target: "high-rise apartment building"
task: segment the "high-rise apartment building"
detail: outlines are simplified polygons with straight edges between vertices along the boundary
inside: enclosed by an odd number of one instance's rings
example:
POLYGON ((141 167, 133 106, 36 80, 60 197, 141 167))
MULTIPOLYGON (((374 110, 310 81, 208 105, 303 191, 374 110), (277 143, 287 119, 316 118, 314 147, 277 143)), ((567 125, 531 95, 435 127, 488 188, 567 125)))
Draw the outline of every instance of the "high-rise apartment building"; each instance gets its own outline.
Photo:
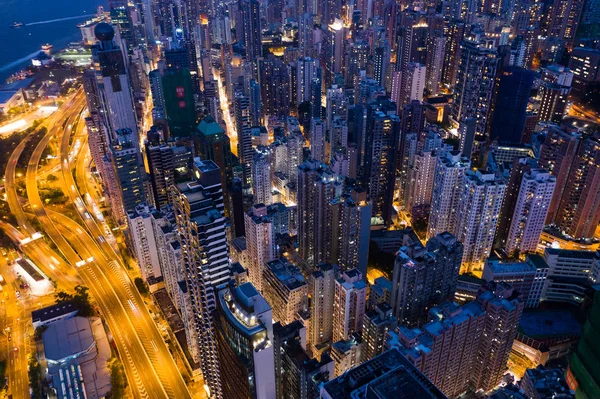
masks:
POLYGON ((507 284, 490 282, 480 292, 476 300, 486 313, 486 321, 479 345, 477 359, 471 373, 471 385, 477 389, 490 390, 499 384, 506 370, 508 358, 518 329, 520 320, 524 307, 524 303, 520 294, 507 284))
POLYGON ((130 210, 127 215, 128 235, 132 245, 134 254, 138 264, 143 279, 151 284, 161 277, 162 274, 160 262, 158 248, 154 232, 152 211, 155 211, 144 204, 140 204, 135 208, 130 210))
POLYGON ((360 72, 366 70, 368 60, 369 56, 369 48, 366 42, 357 40, 350 44, 348 51, 350 55, 349 58, 345 78, 346 84, 350 86, 353 85, 360 74, 360 72))
POLYGON ((262 62, 260 67, 261 79, 260 86, 261 88, 262 114, 267 115, 274 115, 280 117, 285 117, 289 116, 292 89, 290 79, 290 72, 287 65, 271 54, 267 59, 262 62))
POLYGON ((391 305, 394 315, 401 324, 416 325, 424 319, 427 309, 433 302, 436 279, 442 280, 447 277, 436 273, 436 260, 433 254, 429 253, 415 235, 407 234, 403 240, 403 244, 398 251, 395 260, 392 282, 391 305))
POLYGON ((506 246, 508 232, 512 223, 512 219, 522 183, 524 174, 537 167, 537 161, 531 158, 525 157, 518 157, 513 160, 508 179, 506 183, 506 189, 496 231, 496 236, 494 240, 494 249, 499 250, 503 250, 506 246))
MULTIPOLYGON (((575 90, 580 93, 584 93, 588 90, 593 90, 595 84, 600 83, 600 50, 591 48, 577 47, 573 49, 569 62, 569 68, 573 73, 574 80, 573 85, 575 90)), ((594 7, 598 6, 590 6, 594 7)))
POLYGON ((367 307, 367 309, 371 310, 375 309, 376 305, 380 304, 385 302, 389 304, 391 301, 391 296, 392 286, 391 281, 384 277, 379 277, 375 279, 373 284, 370 284, 370 289, 367 307))
POLYGON ((435 34, 431 35, 428 41, 428 51, 426 67, 426 80, 425 87, 432 96, 438 94, 440 86, 442 82, 442 74, 444 66, 444 53, 447 45, 446 40, 441 31, 436 31, 435 34))
POLYGON ((103 122, 100 113, 90 111, 90 116, 85 119, 88 136, 88 144, 90 151, 91 158, 96 166, 96 168, 102 179, 105 179, 107 173, 111 173, 104 170, 104 163, 103 159, 109 154, 109 137, 107 133, 107 127, 103 122))
POLYGON ((318 60, 308 57, 297 59, 296 66, 296 101, 298 105, 312 100, 312 84, 314 79, 318 77, 319 69, 319 64, 318 60))
POLYGON ((98 72, 99 76, 97 80, 102 100, 103 114, 112 133, 120 129, 130 129, 135 138, 134 143, 138 148, 138 128, 128 72, 122 49, 114 41, 115 33, 114 29, 110 24, 102 22, 96 25, 94 32, 98 42, 93 51, 93 57, 98 66, 98 72))
POLYGON ((334 377, 334 363, 328 354, 323 354, 320 359, 312 358, 307 354, 306 341, 306 327, 298 320, 283 327, 278 322, 273 326, 274 332, 275 361, 276 375, 276 390, 278 399, 290 398, 295 399, 318 397, 320 384, 334 377))
MULTIPOLYGON (((401 110, 401 131, 403 136, 409 133, 415 133, 419 138, 424 130, 425 116, 424 112, 425 110, 425 105, 420 101, 414 100, 409 103, 404 105, 401 110)), ((405 137, 400 138, 404 141, 405 137)))
POLYGON ((356 269, 351 269, 342 273, 341 277, 336 280, 335 287, 334 305, 333 314, 333 342, 349 339, 351 334, 362 330, 363 317, 366 309, 366 301, 367 285, 363 279, 363 275, 356 269))
POLYGON ((527 308, 537 308, 547 292, 549 268, 548 264, 544 262, 542 257, 536 254, 529 254, 525 261, 512 260, 488 259, 483 270, 482 277, 485 281, 506 282, 521 294, 527 308))
POLYGON ((260 126, 262 122, 263 112, 263 105, 261 95, 261 88, 259 84, 255 79, 251 79, 247 87, 248 96, 250 101, 250 107, 251 121, 253 126, 260 126))
POLYGON ((499 383, 506 370, 506 365, 517 331, 524 306, 519 294, 509 284, 492 282, 480 289, 476 300, 462 306, 449 302, 430 310, 431 322, 412 330, 404 326, 400 326, 397 333, 390 333, 391 337, 388 346, 397 349, 443 392, 449 397, 458 397, 468 389, 489 391, 499 383))
POLYGON ((162 84, 162 74, 161 70, 157 69, 152 71, 148 75, 150 90, 152 97, 153 106, 152 113, 152 118, 155 123, 160 120, 166 120, 166 111, 164 94, 162 84))
POLYGON ((308 160, 298 167, 297 201, 298 205, 298 230, 299 254, 308 264, 315 265, 321 262, 331 262, 332 244, 334 237, 332 237, 333 210, 330 203, 341 194, 342 185, 338 178, 322 164, 313 160, 308 160))
MULTIPOLYGON (((135 136, 130 129, 120 129, 115 132, 116 137, 110 145, 110 161, 118 189, 114 199, 120 200, 120 208, 117 212, 127 212, 145 201, 144 180, 144 174, 139 162, 138 146, 134 143, 135 136)), ((113 214, 117 211, 113 209, 113 214)))
POLYGON ((298 23, 298 44, 302 57, 312 57, 315 53, 314 39, 313 35, 314 23, 315 16, 313 12, 306 11, 308 12, 302 13, 299 12, 298 23))
POLYGON ((423 93, 426 85, 426 69, 425 65, 410 62, 406 67, 402 74, 402 78, 401 89, 399 94, 399 98, 392 99, 397 102, 399 109, 401 109, 405 105, 411 103, 411 101, 422 101, 423 97, 423 93))
POLYGON ((395 68, 399 71, 405 71, 408 63, 417 63, 425 65, 427 58, 427 43, 430 30, 427 21, 421 13, 411 8, 407 7, 400 14, 400 28, 398 32, 397 46, 396 50, 399 58, 395 68))
POLYGON ((367 111, 366 130, 367 134, 365 139, 363 185, 367 189, 373 205, 372 216, 380 220, 379 224, 386 224, 391 222, 396 172, 396 166, 400 141, 400 119, 395 113, 396 105, 385 98, 379 97, 375 102, 369 105, 367 111))
POLYGON ((331 345, 331 357, 334 363, 334 372, 333 376, 337 377, 360 364, 361 360, 362 339, 360 333, 352 333, 348 339, 342 340, 335 342, 331 345))
POLYGON ((489 116, 498 61, 494 41, 486 38, 480 38, 477 34, 462 41, 460 48, 460 61, 457 71, 453 109, 456 120, 460 122, 467 118, 476 118, 476 134, 481 136, 485 134, 489 116))
POLYGON ((414 161, 408 172, 408 180, 406 183, 407 187, 404 191, 406 195, 404 202, 407 212, 412 215, 415 220, 420 214, 424 215, 431 204, 436 167, 438 157, 436 151, 421 151, 414 155, 414 161))
POLYGON ((152 197, 154 207, 160 210, 161 208, 170 204, 171 202, 168 196, 169 186, 176 183, 176 179, 182 179, 188 174, 192 160, 192 149, 182 146, 172 146, 161 144, 157 145, 146 141, 145 146, 146 157, 152 189, 152 197))
POLYGON ((527 106, 534 82, 537 76, 535 72, 523 68, 515 67, 510 67, 503 70, 499 79, 494 106, 493 113, 491 116, 491 124, 490 137, 502 144, 521 144, 527 113, 527 106))
POLYGON ((331 342, 333 335, 333 317, 336 271, 334 265, 327 263, 320 263, 316 268, 309 278, 309 285, 310 307, 311 319, 309 335, 310 349, 310 353, 318 353, 320 348, 331 342))
POLYGON ((184 263, 186 267, 186 287, 189 294, 189 305, 193 316, 190 323, 189 340, 194 344, 189 348, 195 360, 200 362, 206 385, 210 388, 211 394, 221 398, 223 394, 221 383, 213 325, 212 314, 216 307, 216 287, 229 281, 231 276, 226 235, 226 222, 224 216, 224 205, 220 171, 217 165, 212 161, 204 161, 199 158, 194 158, 193 169, 195 179, 171 187, 171 197, 173 201, 175 218, 184 263))
POLYGON ((252 118, 249 98, 241 93, 236 93, 234 100, 235 125, 238 138, 237 155, 243 171, 243 178, 244 184, 251 184, 251 163, 254 153, 252 147, 252 118))
POLYGON ((266 262, 271 260, 275 257, 273 224, 271 219, 267 214, 267 207, 263 204, 259 203, 254 205, 244 216, 245 224, 246 249, 248 253, 248 272, 250 281, 260 293, 262 290, 263 272, 266 262))
POLYGON ((230 218, 232 225, 232 229, 235 237, 239 237, 244 236, 244 215, 243 204, 241 198, 240 180, 234 183, 233 173, 234 159, 229 138, 222 127, 215 120, 211 115, 206 115, 197 126, 197 133, 193 136, 195 152, 203 159, 212 160, 219 167, 221 174, 221 183, 223 188, 225 204, 225 215, 230 218))
POLYGON ((304 145, 306 141, 303 135, 299 132, 292 132, 287 138, 285 145, 287 150, 286 155, 286 160, 285 164, 286 170, 286 174, 290 182, 297 183, 298 174, 299 169, 297 168, 304 162, 303 151, 304 145))
POLYGON ((378 82, 380 86, 384 87, 390 62, 390 48, 388 43, 383 43, 383 45, 379 46, 374 49, 373 60, 373 79, 378 82))
POLYGON ((462 257, 463 247, 454 236, 446 232, 431 238, 424 247, 416 235, 411 229, 403 230, 400 239, 401 246, 397 252, 391 285, 390 303, 392 307, 394 316, 403 324, 414 325, 425 317, 427 309, 453 297, 456 287, 458 274, 462 257))
POLYGON ((478 344, 484 329, 486 313, 477 302, 471 302, 462 306, 450 303, 431 309, 431 314, 435 316, 434 320, 415 329, 410 329, 404 326, 400 326, 397 332, 390 332, 390 340, 388 346, 396 348, 447 396, 451 398, 459 396, 469 389, 469 379, 473 364, 477 358, 478 344))
POLYGON ((326 162, 326 145, 326 126, 324 121, 314 117, 311 121, 310 136, 310 140, 311 158, 318 162, 322 163, 326 162))
MULTIPOLYGON (((170 204, 168 193, 169 185, 175 183, 175 174, 174 155, 173 148, 165 145, 154 145, 147 140, 144 147, 149 173, 150 180, 152 187, 152 203, 157 209, 170 204)), ((190 151, 190 161, 192 156, 190 151)))
POLYGON ((344 52, 346 44, 346 29, 344 26, 343 21, 333 15, 323 21, 329 24, 322 32, 320 64, 323 69, 323 88, 329 88, 334 82, 334 78, 337 73, 341 73, 344 62, 344 52))
POLYGON ((555 189, 556 181, 555 177, 543 169, 533 169, 524 174, 521 183, 515 205, 506 241, 506 254, 531 252, 535 252, 539 243, 539 238, 544 227, 546 218, 552 197, 555 189))
POLYGON ((334 119, 337 117, 342 120, 348 120, 348 98, 343 88, 335 85, 326 89, 326 130, 330 130, 334 119))
POLYGON ((384 345, 389 331, 393 331, 396 327, 397 321, 393 314, 391 306, 388 303, 384 302, 377 305, 373 310, 367 311, 363 317, 362 339, 361 358, 361 362, 367 361, 384 352, 385 347, 384 345))
POLYGON ((238 3, 238 8, 240 15, 239 23, 241 24, 240 31, 243 35, 243 42, 245 46, 246 58, 249 62, 257 62, 259 57, 263 56, 262 45, 261 12, 261 8, 260 3, 256 0, 240 0, 238 3))
POLYGON ((566 1, 560 1, 554 0, 544 3, 544 12, 542 16, 542 34, 550 38, 554 38, 560 40, 566 48, 572 48, 573 43, 585 1, 578 0, 566 1))
POLYGON ((265 264, 263 274, 263 294, 268 303, 272 304, 273 312, 273 320, 279 322, 283 325, 287 325, 297 319, 300 312, 308 309, 308 285, 298 267, 282 258, 269 261, 265 264))
POLYGON ((555 225, 570 237, 579 238, 592 238, 600 219, 600 192, 596 189, 600 183, 600 138, 598 134, 583 137, 576 134, 570 134, 557 129, 550 129, 541 148, 539 166, 549 171, 556 179, 556 187, 546 222, 555 225))
POLYGON ((499 215, 506 186, 503 181, 499 180, 492 171, 478 170, 474 172, 466 172, 462 182, 462 188, 459 195, 460 201, 457 207, 456 218, 454 233, 459 241, 464 245, 464 249, 461 272, 470 272, 483 269, 483 264, 489 255, 492 247, 499 215))
POLYGON ((576 238, 589 238, 594 236, 596 228, 600 220, 600 192, 598 188, 600 184, 600 134, 596 133, 592 136, 583 137, 579 144, 577 154, 573 160, 561 202, 554 222, 568 234, 576 238))
POLYGON ((272 202, 271 170, 271 164, 269 158, 269 154, 265 151, 259 151, 257 150, 253 156, 251 165, 252 187, 254 198, 254 203, 259 204, 270 205, 272 202))
POLYGON ((334 153, 338 151, 346 152, 348 145, 348 122, 344 120, 337 116, 335 116, 331 124, 329 132, 328 139, 330 151, 330 158, 332 158, 334 153))
POLYGON ((445 27, 444 31, 444 35, 446 39, 445 44, 443 69, 442 70, 442 82, 446 85, 451 85, 449 86, 455 85, 458 66, 460 61, 460 45, 463 40, 465 32, 465 21, 458 19, 451 19, 445 27))
POLYGON ((272 312, 271 307, 250 282, 236 287, 233 283, 218 290, 216 301, 217 306, 214 315, 214 330, 218 357, 221 374, 222 398, 237 398, 276 399, 272 312))
POLYGON ((426 244, 427 251, 435 257, 435 273, 439 276, 443 276, 443 278, 438 278, 434 280, 434 288, 431 303, 438 304, 453 298, 455 293, 458 279, 458 274, 463 257, 464 247, 462 243, 453 235, 448 232, 443 232, 429 239, 426 244))
POLYGON ((181 249, 178 239, 177 231, 174 223, 172 206, 164 209, 161 213, 160 211, 150 212, 152 226, 160 268, 166 290, 175 305, 180 302, 177 298, 177 285, 179 281, 185 280, 185 267, 182 260, 181 249))
POLYGON ((557 123, 560 123, 565 115, 567 110, 568 100, 568 96, 570 92, 570 87, 563 86, 556 83, 543 82, 539 90, 540 102, 539 121, 543 122, 545 121, 557 123))
POLYGON ((568 99, 571 89, 573 78, 573 74, 569 69, 559 65, 553 64, 547 67, 542 69, 541 73, 542 81, 538 94, 540 100, 539 121, 547 121, 557 123, 561 122, 567 111, 568 99))
POLYGON ((462 158, 460 152, 444 152, 439 155, 436 167, 432 194, 431 209, 428 226, 427 237, 430 238, 438 234, 445 232, 451 232, 455 231, 456 214, 462 200, 460 193, 462 186, 465 173, 470 167, 470 162, 467 158, 462 158))
POLYGON ((370 220, 372 212, 372 205, 365 190, 360 187, 354 186, 355 187, 347 186, 342 195, 334 199, 330 204, 332 215, 331 220, 332 238, 331 261, 336 263, 344 270, 356 268, 364 275, 366 275, 369 249, 370 227, 370 220))
POLYGON ((557 216, 562 198, 565 192, 566 187, 573 161, 577 152, 581 136, 579 133, 568 132, 556 127, 550 127, 546 133, 543 145, 540 146, 538 163, 539 167, 549 171, 556 179, 556 188, 548 214, 547 223, 553 223, 557 216))

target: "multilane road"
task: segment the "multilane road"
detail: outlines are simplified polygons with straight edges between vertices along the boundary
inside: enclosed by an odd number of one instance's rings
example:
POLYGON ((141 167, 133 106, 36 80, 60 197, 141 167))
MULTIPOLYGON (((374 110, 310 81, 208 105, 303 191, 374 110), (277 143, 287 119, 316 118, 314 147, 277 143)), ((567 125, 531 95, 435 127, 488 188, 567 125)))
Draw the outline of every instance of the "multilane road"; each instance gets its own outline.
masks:
MULTIPOLYGON (((71 266, 77 266, 77 272, 96 300, 112 333, 133 393, 136 398, 190 398, 190 394, 161 335, 145 307, 142 298, 126 273, 120 258, 102 236, 102 230, 96 223, 83 201, 73 178, 69 157, 69 142, 73 129, 83 110, 83 94, 80 90, 74 98, 52 116, 49 132, 37 145, 29 161, 26 176, 27 195, 33 212, 42 227, 71 266), (61 176, 69 198, 83 222, 83 226, 63 215, 47 209, 40 197, 37 183, 41 156, 53 135, 59 133, 61 176)), ((7 169, 7 198, 20 226, 26 234, 31 235, 36 231, 29 222, 16 193, 15 174, 16 163, 22 152, 22 147, 9 162, 7 169)), ((80 151, 72 161, 76 162, 79 156, 85 156, 85 151, 80 151)), ((48 252, 47 258, 53 256, 48 252)), ((40 247, 45 253, 46 248, 40 247)))
MULTIPOLYGON (((69 125, 62 137, 60 148, 60 156, 62 168, 62 176, 68 189, 68 196, 76 209, 88 235, 81 235, 87 242, 83 248, 89 252, 83 258, 95 260, 87 266, 93 274, 103 273, 123 306, 117 309, 111 306, 110 310, 115 315, 115 322, 121 322, 129 317, 133 331, 129 331, 129 335, 133 336, 137 335, 139 343, 143 346, 142 353, 147 355, 148 359, 139 359, 133 363, 129 375, 135 377, 134 369, 143 367, 142 361, 146 360, 151 364, 144 368, 146 374, 154 368, 155 372, 167 395, 172 398, 188 398, 190 395, 178 369, 161 335, 146 309, 142 298, 125 271, 121 259, 103 236, 103 230, 96 222, 92 216, 93 212, 87 208, 77 188, 71 169, 69 157, 69 139, 71 135, 72 125, 69 125), (102 267, 94 272, 93 265, 102 267), (120 310, 125 310, 125 314, 118 314, 120 310)), ((61 218, 62 222, 72 229, 82 229, 78 224, 67 218, 61 218)), ((85 152, 80 151, 73 161, 76 162, 78 157, 85 156, 85 152)))

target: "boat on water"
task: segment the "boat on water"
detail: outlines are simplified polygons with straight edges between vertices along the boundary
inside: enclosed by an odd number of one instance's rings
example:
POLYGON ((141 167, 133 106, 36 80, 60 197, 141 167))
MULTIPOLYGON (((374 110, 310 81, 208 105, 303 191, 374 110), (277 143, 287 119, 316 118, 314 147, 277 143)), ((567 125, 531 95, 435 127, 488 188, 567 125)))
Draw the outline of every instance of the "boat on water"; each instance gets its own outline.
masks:
POLYGON ((17 21, 13 22, 14 23, 9 26, 12 28, 18 28, 24 26, 24 23, 22 22, 15 22, 17 21))
POLYGON ((48 43, 41 46, 41 48, 42 50, 47 51, 51 50, 53 47, 53 45, 48 43))

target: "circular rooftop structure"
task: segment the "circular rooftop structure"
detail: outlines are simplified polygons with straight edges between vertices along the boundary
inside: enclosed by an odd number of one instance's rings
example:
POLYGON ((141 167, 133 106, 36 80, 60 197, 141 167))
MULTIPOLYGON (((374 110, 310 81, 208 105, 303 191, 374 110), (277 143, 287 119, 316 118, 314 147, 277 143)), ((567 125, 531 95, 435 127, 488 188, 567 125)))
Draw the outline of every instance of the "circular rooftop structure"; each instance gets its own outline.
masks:
POLYGON ((94 30, 94 33, 96 37, 99 41, 111 41, 114 37, 115 34, 114 29, 110 24, 104 22, 100 22, 102 23, 97 24, 94 30))

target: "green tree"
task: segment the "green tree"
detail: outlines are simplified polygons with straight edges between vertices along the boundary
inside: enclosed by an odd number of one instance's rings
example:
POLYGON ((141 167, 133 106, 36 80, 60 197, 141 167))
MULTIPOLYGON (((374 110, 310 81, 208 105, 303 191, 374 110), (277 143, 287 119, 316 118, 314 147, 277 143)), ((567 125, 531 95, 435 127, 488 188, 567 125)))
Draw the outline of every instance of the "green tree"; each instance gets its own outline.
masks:
POLYGON ((7 366, 6 360, 2 360, 1 362, 0 360, 0 389, 5 386, 7 382, 6 379, 6 364, 7 366))
POLYGON ((74 298, 78 311, 79 315, 86 317, 94 316, 94 310, 90 302, 89 289, 83 286, 77 285, 75 288, 75 293, 74 298))
POLYGON ((48 326, 47 325, 44 325, 37 327, 34 334, 34 339, 37 341, 41 339, 43 334, 48 328, 48 326))
POLYGON ((118 358, 114 357, 110 360, 109 366, 111 373, 111 391, 108 393, 107 398, 115 399, 119 399, 125 397, 125 390, 127 386, 127 379, 126 381, 124 370, 122 365, 118 358))
POLYGON ((73 300, 73 295, 67 293, 63 291, 58 291, 60 292, 55 293, 55 299, 57 303, 62 303, 67 302, 73 300))
POLYGON ((143 279, 139 277, 136 277, 134 280, 134 284, 135 284, 139 292, 143 295, 148 295, 149 291, 147 286, 143 279))
POLYGON ((72 301, 77 309, 79 315, 85 317, 89 317, 95 314, 94 310, 90 302, 89 289, 86 287, 78 285, 74 288, 75 294, 70 294, 63 291, 60 291, 55 294, 55 298, 58 303, 62 303, 72 301))
POLYGON ((41 372, 40 365, 34 353, 29 360, 29 370, 28 375, 29 373, 30 386, 32 390, 32 398, 37 399, 42 399, 42 395, 41 372))

